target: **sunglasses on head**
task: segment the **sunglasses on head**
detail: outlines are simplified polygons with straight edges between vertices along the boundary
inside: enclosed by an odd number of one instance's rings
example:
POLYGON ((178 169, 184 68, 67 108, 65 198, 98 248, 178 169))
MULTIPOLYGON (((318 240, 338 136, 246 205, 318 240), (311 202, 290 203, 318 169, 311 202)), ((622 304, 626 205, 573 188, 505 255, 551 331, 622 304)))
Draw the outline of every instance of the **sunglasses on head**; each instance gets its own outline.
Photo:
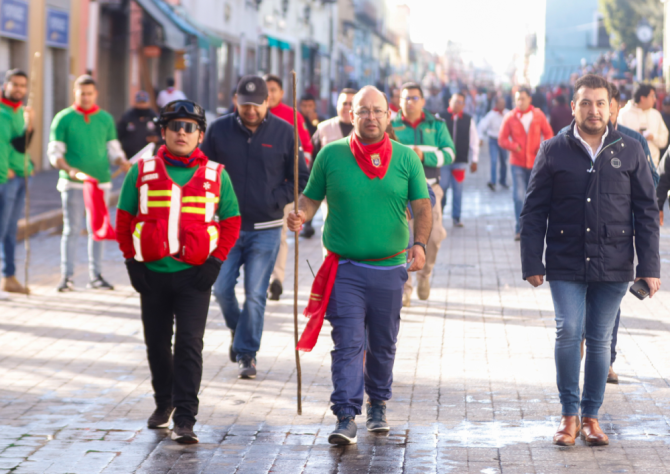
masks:
POLYGON ((181 109, 184 109, 188 114, 204 115, 202 108, 196 104, 190 101, 175 101, 165 106, 164 112, 168 113, 177 112, 181 109))
POLYGON ((179 120, 173 120, 168 123, 167 128, 172 131, 179 132, 183 128, 186 133, 192 133, 198 130, 199 128, 198 124, 196 123, 179 120))

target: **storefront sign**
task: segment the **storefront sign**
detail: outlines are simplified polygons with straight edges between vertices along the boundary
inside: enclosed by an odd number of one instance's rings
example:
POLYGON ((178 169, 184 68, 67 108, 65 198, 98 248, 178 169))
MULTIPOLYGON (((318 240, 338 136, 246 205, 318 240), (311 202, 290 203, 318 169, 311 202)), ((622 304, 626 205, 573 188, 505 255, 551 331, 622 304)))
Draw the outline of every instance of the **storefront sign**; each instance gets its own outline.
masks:
POLYGON ((59 10, 47 9, 46 28, 47 26, 46 39, 46 44, 51 47, 64 48, 68 48, 69 24, 69 13, 59 10))
POLYGON ((0 35, 11 38, 22 40, 27 40, 28 26, 28 3, 17 0, 0 0, 0 35))

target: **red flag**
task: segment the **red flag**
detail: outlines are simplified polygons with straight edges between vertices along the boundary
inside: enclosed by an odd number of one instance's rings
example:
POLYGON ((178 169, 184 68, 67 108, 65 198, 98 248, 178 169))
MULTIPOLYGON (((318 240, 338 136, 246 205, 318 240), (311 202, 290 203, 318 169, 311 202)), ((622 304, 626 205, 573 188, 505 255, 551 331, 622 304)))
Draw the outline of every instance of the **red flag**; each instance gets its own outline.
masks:
POLYGON ((106 203, 103 190, 98 185, 97 181, 89 178, 84 180, 84 188, 83 192, 85 207, 87 211, 92 231, 92 236, 95 241, 112 240, 116 240, 116 235, 110 219, 109 211, 106 203))

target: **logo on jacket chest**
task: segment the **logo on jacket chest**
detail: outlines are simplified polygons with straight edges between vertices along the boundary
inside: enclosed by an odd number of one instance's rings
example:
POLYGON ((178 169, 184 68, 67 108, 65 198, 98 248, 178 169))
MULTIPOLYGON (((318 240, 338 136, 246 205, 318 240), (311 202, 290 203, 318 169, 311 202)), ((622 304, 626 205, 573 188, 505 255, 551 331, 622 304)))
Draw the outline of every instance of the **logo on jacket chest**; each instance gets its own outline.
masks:
POLYGON ((211 188, 211 184, 209 182, 205 182, 203 185, 203 187, 205 190, 209 190, 211 188))
POLYGON ((615 158, 612 159, 610 163, 611 163, 612 167, 617 168, 617 169, 621 167, 622 163, 621 160, 615 157, 615 158))
POLYGON ((372 154, 371 157, 371 161, 374 167, 379 167, 381 163, 381 159, 379 154, 372 154))

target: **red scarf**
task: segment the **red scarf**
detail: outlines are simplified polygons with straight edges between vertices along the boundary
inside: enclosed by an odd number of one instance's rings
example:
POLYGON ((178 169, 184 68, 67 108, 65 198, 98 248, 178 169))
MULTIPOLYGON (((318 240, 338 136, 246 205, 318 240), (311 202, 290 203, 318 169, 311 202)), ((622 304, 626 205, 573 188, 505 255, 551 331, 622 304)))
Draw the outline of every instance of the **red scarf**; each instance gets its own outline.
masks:
POLYGON ((72 105, 76 111, 82 114, 83 114, 85 122, 88 123, 90 122, 90 115, 97 113, 100 109, 97 105, 93 105, 91 108, 86 110, 76 104, 72 105))
POLYGON ((400 110, 399 107, 391 103, 389 103, 389 107, 392 111, 396 113, 400 110))
POLYGON ((384 178, 390 164, 392 155, 392 145, 387 133, 384 133, 384 138, 377 143, 366 145, 362 144, 356 133, 352 133, 350 140, 350 148, 358 164, 361 169, 369 179, 379 178, 381 180, 384 178))
POLYGON ((205 164, 208 160, 202 151, 198 148, 193 151, 190 156, 184 157, 174 155, 168 151, 166 145, 162 145, 157 152, 157 156, 165 161, 169 165, 180 167, 192 167, 198 165, 205 164))
POLYGON ((17 101, 15 102, 2 96, 0 99, 0 102, 5 105, 12 108, 14 112, 18 112, 16 111, 21 107, 22 103, 21 101, 17 101))
POLYGON ((498 113, 502 114, 504 111, 505 110, 498 109, 494 107, 495 108, 491 109, 498 113))
POLYGON ((448 113, 452 115, 452 118, 459 117, 457 118, 462 119, 463 117, 463 111, 461 111, 457 114, 454 114, 452 108, 450 107, 448 107, 448 113))
POLYGON ((514 110, 514 112, 517 118, 520 119, 521 119, 522 116, 534 110, 534 106, 530 105, 527 110, 523 112, 518 109, 520 108, 516 107, 514 110))
POLYGON ((97 180, 87 177, 84 181, 84 187, 83 194, 85 206, 89 217, 92 231, 92 237, 94 241, 112 240, 116 240, 116 234, 112 225, 106 201, 104 197, 104 192, 98 185, 97 180))
MULTIPOLYGON (((317 341, 324 320, 330 297, 335 281, 339 265, 340 256, 329 251, 328 254, 318 271, 312 286, 308 304, 303 313, 309 320, 301 336, 296 349, 301 351, 310 352, 314 347, 317 341)), ((403 250, 393 255, 385 258, 377 259, 363 260, 369 262, 386 260, 398 256, 407 250, 403 250)))
POLYGON ((425 119, 425 114, 426 113, 422 112, 420 118, 413 122, 410 122, 407 118, 403 117, 403 122, 410 126, 410 127, 415 128, 425 119))

